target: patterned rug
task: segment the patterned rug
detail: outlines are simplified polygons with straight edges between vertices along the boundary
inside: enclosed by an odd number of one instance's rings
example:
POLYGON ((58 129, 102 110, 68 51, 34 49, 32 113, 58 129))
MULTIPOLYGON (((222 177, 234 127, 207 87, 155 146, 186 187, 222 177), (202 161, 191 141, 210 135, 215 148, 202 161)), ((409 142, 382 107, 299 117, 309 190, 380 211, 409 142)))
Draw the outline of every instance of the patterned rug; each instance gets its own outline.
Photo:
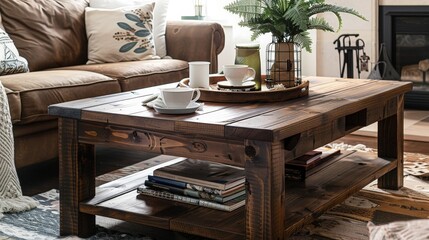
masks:
MULTIPOLYGON (((389 191, 377 189, 375 181, 368 185, 362 190, 324 214, 311 224, 306 226, 289 239, 295 240, 326 239, 363 240, 369 239, 368 223, 379 225, 387 224, 392 222, 416 219, 429 219, 429 156, 420 154, 405 153, 405 183, 403 188, 397 191, 389 191)), ((0 221, 0 240, 19 239, 59 239, 59 210, 58 190, 53 190, 32 197, 40 203, 39 207, 31 211, 5 215, 0 221)), ((181 234, 168 233, 151 235, 155 230, 150 234, 137 225, 101 217, 97 217, 98 233, 88 239, 142 239, 146 240, 153 239, 202 239, 198 237, 181 234)), ((97 178, 97 184, 101 184, 141 170, 170 159, 156 157, 149 160, 102 175, 97 178)), ((68 236, 60 239, 80 239, 76 237, 68 236)))

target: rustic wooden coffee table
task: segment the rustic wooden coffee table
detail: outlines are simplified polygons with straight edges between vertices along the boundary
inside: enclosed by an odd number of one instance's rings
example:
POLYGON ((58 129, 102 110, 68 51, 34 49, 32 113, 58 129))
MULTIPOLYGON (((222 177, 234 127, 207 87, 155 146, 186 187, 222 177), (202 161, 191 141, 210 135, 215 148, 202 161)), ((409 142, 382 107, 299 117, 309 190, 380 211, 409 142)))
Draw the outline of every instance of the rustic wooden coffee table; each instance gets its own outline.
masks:
POLYGON ((376 178, 380 188, 397 189, 403 185, 403 107, 404 93, 412 89, 411 83, 403 82, 309 77, 310 87, 309 96, 281 102, 261 103, 205 103, 204 109, 188 115, 163 115, 141 105, 142 97, 155 93, 156 87, 53 105, 49 109, 50 114, 59 116, 60 182, 60 235, 74 234, 83 237, 89 236, 95 232, 95 214, 154 227, 219 239, 283 239, 362 188, 376 178), (98 144, 170 155, 200 159, 236 165, 245 167, 247 183, 247 197, 246 206, 231 212, 226 212, 153 198, 137 198, 136 187, 144 182, 146 173, 135 175, 95 190, 95 164, 94 149, 98 144), (296 183, 285 181, 284 172, 284 163, 306 152, 335 140, 378 120, 378 156, 370 153, 354 153, 306 179, 305 183, 296 183))

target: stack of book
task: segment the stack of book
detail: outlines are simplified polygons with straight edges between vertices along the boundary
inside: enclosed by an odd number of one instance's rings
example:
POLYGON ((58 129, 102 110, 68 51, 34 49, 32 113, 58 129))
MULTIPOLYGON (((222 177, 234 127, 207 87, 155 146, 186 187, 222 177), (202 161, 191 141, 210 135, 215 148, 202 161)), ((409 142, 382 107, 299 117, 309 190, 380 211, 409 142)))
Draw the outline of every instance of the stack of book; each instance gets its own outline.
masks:
POLYGON ((339 160, 352 153, 352 151, 345 151, 342 154, 340 150, 326 147, 320 147, 286 163, 285 166, 285 175, 286 179, 304 181, 308 177, 313 174, 325 168, 335 162, 339 160))
POLYGON ((149 175, 144 185, 137 188, 137 192, 142 195, 146 195, 181 202, 202 206, 225 211, 232 211, 245 205, 245 176, 244 169, 223 164, 191 159, 185 159, 185 160, 154 170, 153 175, 149 175))

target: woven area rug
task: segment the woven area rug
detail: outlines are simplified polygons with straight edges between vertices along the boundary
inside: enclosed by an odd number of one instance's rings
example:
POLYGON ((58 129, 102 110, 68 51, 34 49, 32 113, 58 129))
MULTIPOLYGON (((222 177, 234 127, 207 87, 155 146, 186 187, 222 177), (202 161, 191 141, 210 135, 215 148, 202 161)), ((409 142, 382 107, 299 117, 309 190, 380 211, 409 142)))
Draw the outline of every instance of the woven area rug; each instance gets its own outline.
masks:
MULTIPOLYGON (((405 153, 405 185, 400 191, 391 191, 381 190, 376 187, 376 182, 371 183, 362 190, 321 216, 311 224, 307 225, 289 239, 309 240, 314 239, 325 239, 364 240, 369 239, 368 223, 376 225, 382 225, 398 221, 429 218, 429 156, 419 154, 405 153)), ((33 197, 41 204, 38 208, 27 212, 6 215, 0 222, 0 240, 11 239, 58 239, 59 231, 59 220, 58 211, 59 203, 57 190, 53 190, 33 197)), ((180 234, 159 234, 151 235, 158 230, 153 230, 151 234, 147 234, 147 230, 142 231, 141 226, 101 217, 97 217, 98 233, 89 239, 175 239, 203 239, 198 237, 180 234)), ((97 185, 122 177, 163 162, 166 158, 155 158, 126 167, 97 177, 97 185)), ((80 239, 76 237, 68 236, 60 239, 80 239)))

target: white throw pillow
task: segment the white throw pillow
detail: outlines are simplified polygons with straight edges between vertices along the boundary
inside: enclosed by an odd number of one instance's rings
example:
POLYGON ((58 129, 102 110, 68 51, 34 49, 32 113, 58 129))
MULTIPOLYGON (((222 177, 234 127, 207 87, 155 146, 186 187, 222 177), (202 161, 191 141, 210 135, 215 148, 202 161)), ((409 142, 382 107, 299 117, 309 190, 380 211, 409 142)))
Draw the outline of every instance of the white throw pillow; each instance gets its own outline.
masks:
POLYGON ((29 71, 28 66, 27 60, 19 55, 18 51, 12 40, 9 36, 4 30, 0 28, 0 75, 6 75, 10 74, 27 72, 29 71))
POLYGON ((112 9, 102 9, 87 7, 85 13, 85 19, 88 42, 88 64, 95 63, 117 62, 141 60, 154 59, 155 51, 152 32, 153 16, 153 11, 154 3, 144 5, 112 9))
POLYGON ((166 56, 167 52, 165 38, 166 25, 169 0, 89 0, 89 7, 110 9, 122 7, 131 6, 141 5, 153 2, 155 1, 154 15, 154 19, 153 23, 154 27, 153 32, 155 44, 156 55, 162 58, 166 56))

